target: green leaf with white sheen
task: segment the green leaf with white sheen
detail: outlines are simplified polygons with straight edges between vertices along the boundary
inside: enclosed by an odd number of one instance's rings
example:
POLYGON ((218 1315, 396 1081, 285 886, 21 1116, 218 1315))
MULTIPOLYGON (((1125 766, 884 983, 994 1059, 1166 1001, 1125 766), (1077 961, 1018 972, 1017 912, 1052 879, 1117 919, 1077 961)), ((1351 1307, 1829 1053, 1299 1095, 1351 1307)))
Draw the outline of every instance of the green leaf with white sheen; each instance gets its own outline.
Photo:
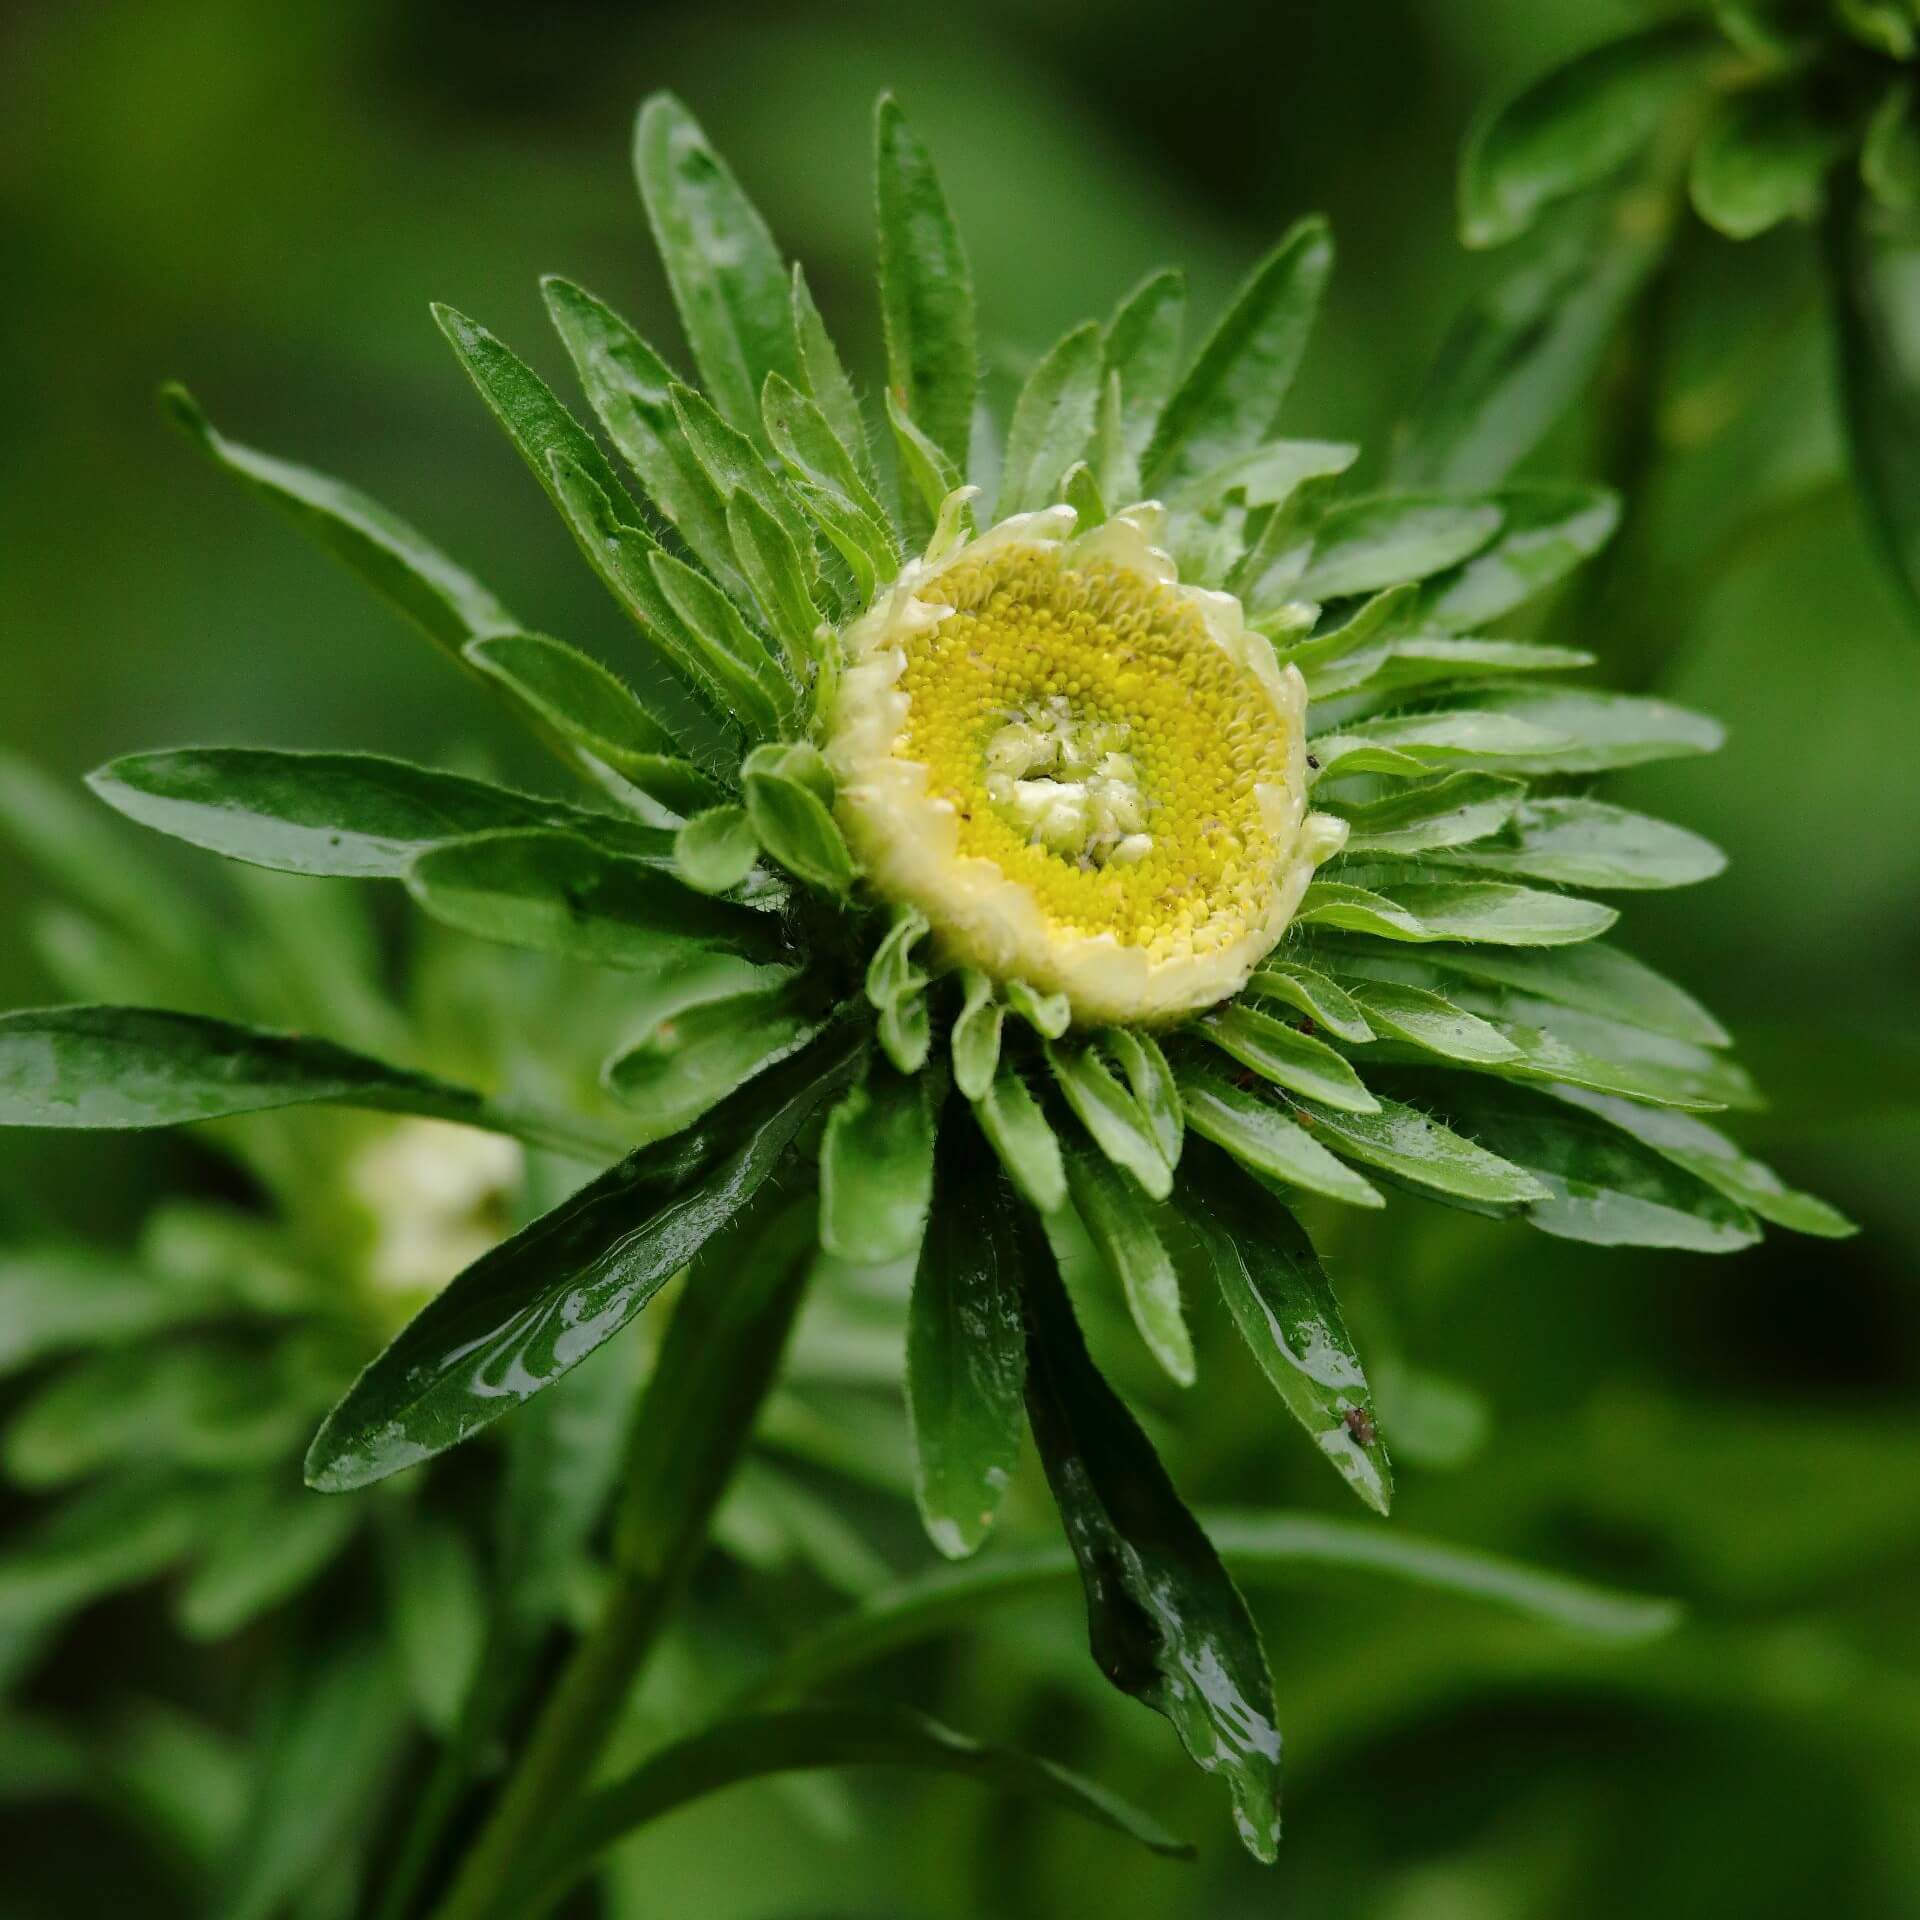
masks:
POLYGON ((110 807, 143 825, 223 856, 280 871, 339 877, 401 878, 416 856, 448 840, 500 830, 542 828, 579 836, 611 851, 654 862, 666 859, 671 838, 664 831, 452 774, 368 755, 209 747, 122 757, 90 775, 88 784, 110 807))
POLYGON ((799 370, 787 271, 764 222, 687 109, 670 94, 656 94, 645 102, 636 121, 633 146, 634 168, 647 213, 702 380, 724 414, 743 432, 759 434, 758 399, 770 370, 795 379, 799 370))
POLYGON ((1420 597, 1423 617, 1450 633, 1470 632, 1516 608, 1558 582, 1607 543, 1619 523, 1619 498, 1606 488, 1557 484, 1530 484, 1506 488, 1491 497, 1502 513, 1501 531, 1489 545, 1458 568, 1429 582, 1420 597))
POLYGON ((1192 1386, 1196 1376, 1192 1343, 1181 1305, 1178 1275, 1154 1222, 1154 1208, 1137 1186, 1098 1149, 1076 1142, 1066 1152, 1068 1191, 1079 1216, 1110 1275, 1118 1282, 1135 1325, 1153 1359, 1177 1385, 1192 1386))
POLYGON ((1355 998, 1379 1034, 1384 1038, 1402 1041, 1419 1049, 1465 1065, 1497 1065, 1521 1059, 1521 1048, 1496 1026, 1434 992, 1395 981, 1382 980, 1369 983, 1355 998))
POLYGON ((1323 972, 1287 958, 1271 956, 1249 979, 1246 992, 1255 998, 1284 1003, 1306 1015, 1311 1023, 1351 1043, 1367 1043, 1375 1036, 1357 1002, 1323 972))
POLYGON ((1473 706, 1409 714, 1394 713, 1347 723, 1336 732, 1315 736, 1310 743, 1323 780, 1374 771, 1394 777, 1417 777, 1428 772, 1490 764, 1531 770, 1555 755, 1578 751, 1570 735, 1523 716, 1473 706))
POLYGON ((1477 772, 1456 773, 1431 783, 1401 788, 1378 800, 1350 803, 1318 795, 1318 804, 1339 814, 1350 826, 1344 852, 1406 857, 1485 841, 1505 827, 1527 792, 1523 782, 1477 772))
POLYGON ((1503 522, 1499 506, 1486 502, 1459 501, 1440 496, 1383 494, 1342 502, 1327 513, 1316 532, 1310 557, 1296 590, 1302 598, 1319 601, 1374 591, 1431 577, 1459 563, 1489 544, 1503 522))
POLYGON ((736 557, 781 646, 790 677, 803 683, 818 649, 817 632, 822 619, 809 583, 807 566, 789 532, 751 495, 742 490, 734 495, 727 505, 726 523, 736 557))
POLYGON ((1297 223, 1252 272, 1162 410, 1143 462, 1143 486, 1154 495, 1166 494, 1190 476, 1211 470, 1271 437, 1305 347, 1333 262, 1333 243, 1325 220, 1315 215, 1297 223))
POLYGON ((1318 924, 1412 943, 1459 941, 1515 947, 1551 947, 1585 942, 1606 931, 1619 917, 1615 910, 1571 896, 1497 882, 1414 882, 1377 890, 1336 881, 1315 881, 1308 887, 1295 920, 1298 924, 1318 924))
POLYGON ((1137 1028, 1112 1028, 1103 1030, 1099 1041, 1120 1067, 1132 1095, 1149 1122, 1161 1152, 1170 1167, 1178 1167, 1183 1145, 1184 1123, 1177 1083, 1164 1053, 1151 1033, 1137 1028))
POLYGON ((806 519, 783 474, 768 461, 755 441, 729 423, 702 394, 687 386, 675 384, 670 394, 676 419, 692 451, 723 499, 729 499, 737 492, 746 491, 787 530, 791 538, 804 549, 809 538, 806 519))
POLYGON ((1059 497, 1061 476, 1084 454, 1093 429, 1101 376, 1101 330, 1097 322, 1088 322, 1065 335, 1036 363, 1015 403, 1003 460, 996 519, 1054 504, 1059 497))
POLYGON ((473 636, 516 628, 520 624, 491 591, 395 514, 350 485, 236 442, 219 433, 184 387, 170 384, 161 394, 169 415, 208 457, 276 506, 320 545, 336 555, 396 609, 451 653, 473 636))
POLYGON ((983 1099, 991 1087, 1000 1057, 1005 1009, 997 996, 993 979, 978 970, 964 969, 961 975, 964 999, 951 1031, 950 1048, 955 1084, 964 1097, 973 1103, 983 1099))
POLYGON ((858 1085, 848 1091, 829 1116, 821 1148, 820 1243, 828 1253, 857 1264, 876 1265, 906 1258, 917 1252, 926 1225, 934 1181, 935 1121, 927 1076, 901 1074, 886 1065, 875 1065, 858 1085))
POLYGON ((758 843, 780 865, 810 886, 840 896, 849 892, 857 868, 831 811, 832 783, 819 750, 806 742, 760 746, 742 763, 741 777, 748 816, 758 843))
POLYGON ((1589 774, 1717 751, 1724 741, 1724 727, 1710 717, 1657 698, 1577 688, 1523 686, 1476 689, 1470 697, 1476 719, 1494 718, 1538 729, 1569 743, 1511 755, 1508 762, 1517 771, 1539 774, 1589 774))
POLYGON ((1156 1199, 1166 1199, 1172 1190, 1173 1175, 1152 1122, 1130 1092, 1107 1067, 1092 1044, 1043 1042, 1054 1080, 1072 1112, 1103 1153, 1136 1180, 1144 1192, 1156 1199))
POLYGON ((1370 702, 1389 694, 1400 696, 1415 688, 1432 689, 1458 684, 1465 686, 1499 677, 1546 672, 1564 672, 1592 665, 1594 657, 1577 649, 1487 638, 1422 635, 1389 641, 1343 661, 1328 671, 1306 673, 1309 692, 1316 699, 1349 694, 1365 694, 1370 702))
POLYGON ((1222 1156, 1201 1155, 1180 1193, 1180 1207, 1238 1329, 1279 1397, 1360 1499, 1382 1515, 1391 1507, 1392 1465, 1378 1431, 1371 1389, 1327 1277, 1307 1233, 1273 1195, 1222 1156))
POLYGON ((1019 1195, 1041 1213, 1052 1213, 1065 1205, 1068 1194, 1061 1145, 1040 1104, 1014 1064, 1003 1057, 986 1094, 973 1103, 975 1118, 1019 1195))
POLYGON ((1491 1210, 1508 1210, 1542 1198, 1548 1188, 1530 1171, 1478 1145, 1417 1109, 1383 1098, 1377 1114, 1359 1115, 1304 1102, 1301 1110, 1313 1122, 1315 1137, 1337 1154, 1376 1169, 1407 1184, 1491 1210))
POLYGON ((1232 1005, 1203 1017, 1196 1026, 1198 1035, 1271 1083, 1352 1111, 1364 1113, 1377 1111, 1377 1103, 1344 1055, 1276 1017, 1245 1005, 1232 1005))
POLYGON ((1312 1133, 1269 1101, 1234 1083, 1210 1064, 1184 1058, 1176 1069, 1186 1118, 1191 1129, 1225 1150, 1244 1165, 1287 1185, 1354 1205, 1379 1209, 1385 1202, 1375 1187, 1319 1142, 1312 1133))
POLYGON ((778 733, 791 715, 795 694, 771 646, 746 622, 730 598, 702 574, 661 550, 649 557, 655 581, 700 654, 709 683, 724 688, 729 705, 749 729, 763 735, 778 733))
POLYGON ((866 469, 848 452, 834 425, 817 401, 776 376, 770 376, 763 395, 763 413, 773 447, 795 479, 836 496, 862 527, 863 547, 883 576, 889 577, 899 564, 899 553, 888 518, 866 469))
POLYGON ((878 103, 875 125, 879 284, 887 354, 889 395, 956 469, 965 471, 979 369, 972 279, 963 245, 930 157, 890 94, 878 103))
POLYGON ((1579 797, 1526 800, 1515 812, 1507 830, 1484 844, 1451 850, 1439 856, 1437 864, 1452 868, 1494 872, 1555 885, 1597 889, 1638 890, 1685 886, 1711 879, 1725 868, 1725 856, 1712 843, 1676 825, 1605 803, 1579 797))

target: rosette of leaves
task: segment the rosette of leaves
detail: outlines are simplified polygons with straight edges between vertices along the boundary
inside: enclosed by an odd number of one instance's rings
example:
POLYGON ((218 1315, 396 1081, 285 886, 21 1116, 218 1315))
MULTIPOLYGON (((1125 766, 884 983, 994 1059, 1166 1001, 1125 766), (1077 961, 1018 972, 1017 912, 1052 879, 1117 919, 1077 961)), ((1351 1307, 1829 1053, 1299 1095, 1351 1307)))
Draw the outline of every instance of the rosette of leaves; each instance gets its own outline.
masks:
MULTIPOLYGON (((1132 1414, 1089 1359, 1069 1287, 1112 1289, 1172 1381, 1195 1377, 1182 1291, 1216 1288, 1286 1410, 1368 1506, 1388 1508, 1390 1461, 1363 1365, 1299 1213, 1411 1197, 1586 1241, 1734 1251, 1771 1221, 1817 1234, 1848 1230, 1702 1117, 1754 1099, 1710 1014, 1615 943, 1609 894, 1707 879, 1721 861, 1698 837, 1593 797, 1597 775, 1719 744, 1701 715, 1574 681, 1590 656, 1488 631, 1595 551, 1616 520, 1611 496, 1584 486, 1362 493, 1343 482, 1356 448, 1277 435, 1333 253, 1322 221, 1296 225, 1189 351, 1180 276, 1161 272, 1037 361, 1003 433, 982 418, 968 261, 929 157, 890 100, 875 122, 886 386, 864 404, 806 287, 684 107, 659 97, 640 114, 634 160, 701 384, 684 379, 600 299, 555 279, 546 299, 615 461, 524 360, 472 319, 435 310, 454 353, 634 630, 630 679, 519 621, 472 574, 355 490, 227 440, 179 393, 173 410, 204 451, 299 520, 503 701, 581 780, 567 801, 367 756, 208 748, 141 754, 101 769, 94 791, 132 820, 239 861, 301 875, 397 880, 426 914, 460 932, 602 967, 630 990, 634 1030, 600 1071, 634 1148, 452 1280, 364 1371, 313 1440, 310 1485, 355 1490, 442 1453, 552 1386, 687 1271, 693 1331, 666 1346, 635 1435, 639 1501, 679 1522, 725 1478, 799 1295, 820 1250, 851 1266, 913 1265, 907 1382, 926 1531, 952 1557, 982 1545, 1029 1426, 1083 1580, 1096 1660, 1228 1785, 1245 1844, 1272 1856, 1280 1741, 1265 1659, 1248 1609, 1132 1414), (972 758, 951 791, 885 784, 918 741, 972 758)), ((92 1006, 12 1016, 0 1029, 6 1117, 31 1124, 156 1124, 306 1100, 375 1106, 525 1134, 528 1115, 360 1054, 92 1006)), ((563 1769, 540 1743, 447 1912, 484 1913, 563 1769)))
POLYGON ((1911 450, 1920 438, 1920 307, 1912 293, 1920 227, 1920 129, 1915 97, 1920 11, 1901 0, 1720 0, 1590 48, 1525 85, 1482 116, 1468 139, 1458 180, 1462 238, 1473 248, 1520 246, 1521 263, 1456 338, 1452 379, 1438 385, 1412 426, 1401 469, 1410 479, 1482 482, 1525 450, 1597 364, 1613 330, 1673 256, 1677 216, 1686 204, 1719 235, 1743 242, 1790 224, 1817 226, 1836 328, 1839 407, 1857 487, 1908 604, 1920 599, 1920 473, 1911 450))

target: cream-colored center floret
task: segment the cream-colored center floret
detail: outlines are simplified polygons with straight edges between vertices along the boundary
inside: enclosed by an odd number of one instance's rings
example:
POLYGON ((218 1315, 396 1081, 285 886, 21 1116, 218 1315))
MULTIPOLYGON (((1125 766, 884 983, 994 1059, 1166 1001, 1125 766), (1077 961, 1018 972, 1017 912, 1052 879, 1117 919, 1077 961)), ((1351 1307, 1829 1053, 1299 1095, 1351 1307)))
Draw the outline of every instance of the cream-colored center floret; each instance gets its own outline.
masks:
POLYGON ((1232 597, 1178 586, 1170 560, 1150 543, 1158 509, 1138 508, 1073 541, 1070 509, 1018 516, 974 540, 916 563, 847 634, 845 668, 828 745, 847 831, 878 888, 925 911, 947 958, 1066 995, 1081 1022, 1167 1021, 1232 995, 1284 930, 1313 867, 1340 844, 1340 823, 1305 813, 1304 684, 1244 622, 1232 597))

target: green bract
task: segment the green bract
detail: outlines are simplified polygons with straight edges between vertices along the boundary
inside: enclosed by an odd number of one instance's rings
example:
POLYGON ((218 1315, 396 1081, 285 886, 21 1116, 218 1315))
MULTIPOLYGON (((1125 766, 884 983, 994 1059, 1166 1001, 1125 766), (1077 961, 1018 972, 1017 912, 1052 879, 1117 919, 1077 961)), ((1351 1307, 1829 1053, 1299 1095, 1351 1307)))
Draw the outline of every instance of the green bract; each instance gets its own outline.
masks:
MULTIPOLYGON (((805 286, 683 107, 657 98, 640 115, 635 164, 692 352, 697 387, 590 293, 550 280, 548 306, 621 469, 537 375, 482 325, 436 308, 457 358, 632 626, 652 701, 560 638, 527 630, 462 567, 354 490, 227 441, 182 394, 172 405, 203 451, 287 511, 504 701, 578 780, 567 801, 367 756, 211 748, 134 755, 94 775, 96 793, 131 819, 258 868, 395 881, 445 929, 598 970, 593 1005, 620 1015, 595 1091, 517 1098, 556 997, 535 996, 505 1057, 395 1064, 313 1038, 145 1007, 83 1006, 0 1018, 0 1122, 134 1128, 323 1102, 492 1128, 603 1169, 452 1276, 338 1399, 306 1457, 309 1485, 340 1493, 426 1461, 552 1387, 681 1275, 759 1273, 784 1304, 820 1250, 841 1264, 913 1263, 907 1383, 926 1531, 953 1558, 986 1538, 1018 1454, 1022 1403, 1078 1563, 1103 1670, 1171 1720, 1194 1760, 1225 1779, 1248 1847, 1274 1851, 1280 1742, 1259 1635, 1218 1553, 1084 1345, 1061 1268, 1110 1287, 1172 1382, 1196 1378, 1183 1300, 1214 1286, 1282 1403, 1366 1504, 1387 1511, 1392 1467, 1361 1357, 1298 1212, 1309 1199, 1372 1209, 1403 1193, 1581 1240, 1727 1250, 1757 1239, 1762 1217, 1817 1234, 1849 1230, 1699 1117, 1753 1101, 1712 1017, 1613 942, 1617 910, 1572 890, 1631 892, 1708 878, 1720 856, 1695 836, 1589 796, 1595 775, 1717 746, 1713 722, 1665 703, 1569 682, 1590 657, 1487 631, 1598 548, 1616 519, 1609 494, 1572 485, 1348 487, 1353 448, 1276 437, 1333 255, 1324 222, 1300 222, 1185 357, 1182 282, 1161 273, 1037 360, 1003 436, 980 425, 972 278, 930 158, 889 101, 876 128, 886 388, 864 405, 805 286), (1085 1025, 1052 982, 961 960, 914 901, 885 897, 854 857, 825 744, 851 667, 842 638, 920 557, 967 541, 977 494, 1082 539, 1122 525, 1236 618, 1267 682, 1313 699, 1300 762, 1321 827, 1297 890, 1230 997, 1147 1021, 1085 1025)), ((1590 110, 1610 164, 1641 125, 1618 104, 1692 47, 1679 33, 1610 68, 1590 110)), ((868 1727, 855 1740, 796 1721, 781 1734, 801 1753, 925 1748, 976 1770, 989 1763, 933 1728, 868 1727)), ((1594 161, 1544 163, 1485 196, 1495 228, 1584 179, 1594 161)), ((646 1774, 581 1816, 598 1842, 660 1789, 646 1774)), ((172 1001, 180 971, 130 980, 99 968, 104 997, 172 1001)), ((324 1000, 273 1014, 366 1043, 363 1024, 324 1000)), ((133 1329, 191 1310, 132 1298, 100 1310, 133 1329)), ((1522 123, 1489 147, 1534 154, 1543 136, 1522 123)))

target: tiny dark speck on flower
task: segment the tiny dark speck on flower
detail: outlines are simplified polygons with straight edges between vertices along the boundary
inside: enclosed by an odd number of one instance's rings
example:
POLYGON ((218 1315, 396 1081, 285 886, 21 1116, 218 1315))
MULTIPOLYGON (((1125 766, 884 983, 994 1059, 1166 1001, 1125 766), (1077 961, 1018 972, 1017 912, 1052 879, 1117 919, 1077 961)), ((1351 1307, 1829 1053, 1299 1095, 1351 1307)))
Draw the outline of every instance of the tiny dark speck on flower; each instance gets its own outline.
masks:
POLYGON ((1309 768, 1318 771, 1322 763, 1316 755, 1309 753, 1306 757, 1306 763, 1309 768))
POLYGON ((1371 1413, 1365 1407, 1355 1406, 1347 1409, 1343 1416, 1344 1423, 1356 1443, 1363 1447, 1372 1445, 1377 1437, 1377 1429, 1371 1413))

